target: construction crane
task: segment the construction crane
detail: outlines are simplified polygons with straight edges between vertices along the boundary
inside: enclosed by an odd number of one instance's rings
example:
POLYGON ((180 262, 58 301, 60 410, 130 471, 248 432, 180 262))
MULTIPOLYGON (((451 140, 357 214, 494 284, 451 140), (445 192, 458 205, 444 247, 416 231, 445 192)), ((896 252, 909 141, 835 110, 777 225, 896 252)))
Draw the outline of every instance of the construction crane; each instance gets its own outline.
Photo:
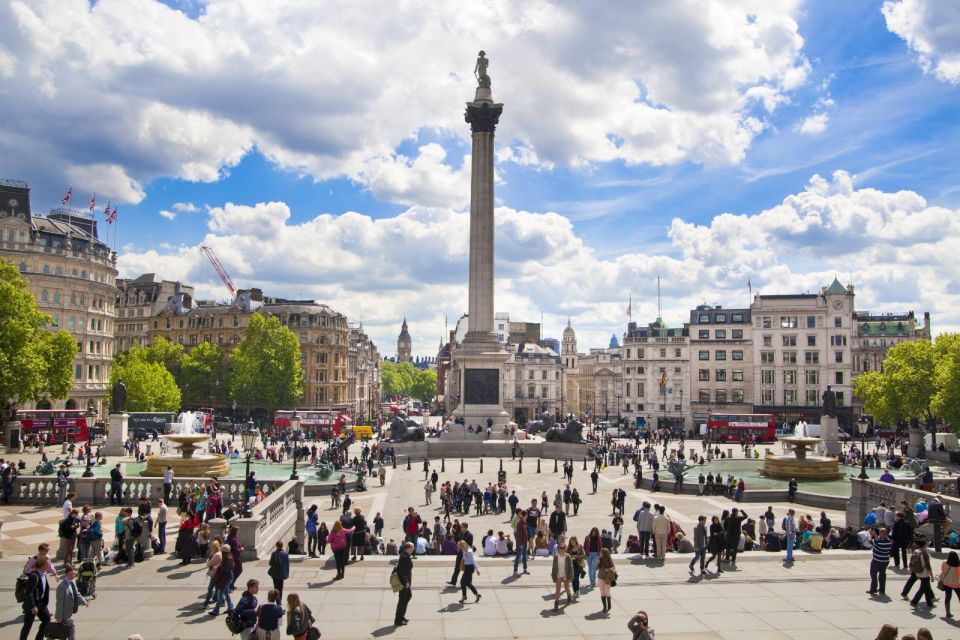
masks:
POLYGON ((201 248, 204 253, 231 294, 231 301, 235 299, 237 295, 237 289, 229 276, 221 264, 215 253, 210 247, 201 245, 201 248))

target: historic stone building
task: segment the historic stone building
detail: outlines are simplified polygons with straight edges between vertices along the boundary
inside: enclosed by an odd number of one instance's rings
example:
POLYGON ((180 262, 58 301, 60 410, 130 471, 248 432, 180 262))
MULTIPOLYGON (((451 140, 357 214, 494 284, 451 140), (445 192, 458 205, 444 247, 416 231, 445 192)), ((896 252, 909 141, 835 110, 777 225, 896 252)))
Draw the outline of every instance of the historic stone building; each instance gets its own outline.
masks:
POLYGON ((412 362, 412 340, 408 330, 408 325, 405 316, 397 342, 397 362, 412 362))
POLYGON ((371 421, 375 418, 380 396, 380 370, 379 365, 380 357, 375 344, 364 331, 362 326, 349 328, 349 336, 347 376, 347 403, 351 414, 359 421, 371 421))
POLYGON ((689 333, 691 362, 690 369, 690 401, 692 416, 692 424, 699 435, 700 425, 705 425, 709 412, 719 412, 748 414, 753 412, 753 329, 750 309, 729 309, 718 306, 701 305, 690 312, 689 333))
POLYGON ((192 307, 194 288, 177 282, 165 280, 153 272, 131 279, 117 278, 115 343, 117 352, 127 351, 134 346, 141 346, 148 343, 148 335, 152 317, 169 306, 173 310, 180 309, 187 310, 192 307))
POLYGON ((71 333, 76 339, 78 350, 73 366, 73 386, 65 400, 38 402, 40 408, 85 408, 91 405, 100 413, 104 408, 102 401, 108 392, 112 358, 114 353, 114 311, 116 295, 116 254, 99 238, 97 220, 90 214, 63 208, 54 209, 45 216, 34 215, 31 210, 29 184, 20 181, 0 180, 0 258, 14 264, 28 281, 30 290, 41 309, 52 317, 54 325, 71 333))
MULTIPOLYGON (((922 324, 918 324, 914 311, 887 313, 872 313, 868 311, 856 311, 854 320, 856 324, 856 335, 853 339, 853 377, 869 371, 881 371, 888 351, 892 347, 902 342, 906 342, 931 339, 931 325, 929 312, 924 312, 922 324)), ((863 411, 863 401, 856 397, 854 411, 856 415, 863 411)))
POLYGON ((506 346, 511 355, 504 367, 504 387, 508 390, 503 399, 503 407, 510 415, 512 420, 518 423, 534 419, 544 412, 554 415, 560 414, 560 403, 562 380, 562 368, 559 354, 547 347, 541 346, 535 342, 522 342, 518 344, 511 343, 506 346))
POLYGON ((687 327, 670 328, 661 318, 644 327, 630 321, 619 350, 622 356, 622 384, 616 391, 618 412, 634 424, 638 424, 638 418, 643 418, 642 423, 658 428, 672 428, 687 431, 690 427, 690 339, 687 327))

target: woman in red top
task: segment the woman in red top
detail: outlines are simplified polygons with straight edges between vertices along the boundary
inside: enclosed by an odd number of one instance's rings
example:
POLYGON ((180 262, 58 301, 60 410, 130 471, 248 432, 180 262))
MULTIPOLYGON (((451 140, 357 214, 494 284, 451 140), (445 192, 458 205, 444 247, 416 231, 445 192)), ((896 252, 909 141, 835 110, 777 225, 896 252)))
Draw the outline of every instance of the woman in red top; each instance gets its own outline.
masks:
POLYGON ((354 528, 345 529, 340 520, 336 520, 333 525, 327 537, 327 540, 334 555, 337 572, 335 579, 338 580, 343 578, 349 550, 349 543, 350 537, 354 532, 354 528))

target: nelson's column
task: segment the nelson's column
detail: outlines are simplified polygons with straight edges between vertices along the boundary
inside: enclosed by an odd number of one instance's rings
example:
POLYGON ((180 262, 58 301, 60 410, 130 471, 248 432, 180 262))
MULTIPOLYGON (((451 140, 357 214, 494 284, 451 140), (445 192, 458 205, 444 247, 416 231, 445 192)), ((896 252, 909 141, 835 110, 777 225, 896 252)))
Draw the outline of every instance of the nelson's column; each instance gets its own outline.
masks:
POLYGON ((474 100, 466 104, 465 121, 470 124, 472 133, 472 172, 470 218, 468 331, 455 353, 461 379, 461 402, 453 414, 464 419, 464 430, 470 427, 483 433, 491 419, 493 429, 499 432, 510 419, 503 408, 501 395, 504 363, 510 358, 494 334, 494 306, 493 297, 494 275, 494 132, 504 105, 493 102, 490 77, 486 74, 489 61, 480 50, 474 72, 478 81, 474 100))

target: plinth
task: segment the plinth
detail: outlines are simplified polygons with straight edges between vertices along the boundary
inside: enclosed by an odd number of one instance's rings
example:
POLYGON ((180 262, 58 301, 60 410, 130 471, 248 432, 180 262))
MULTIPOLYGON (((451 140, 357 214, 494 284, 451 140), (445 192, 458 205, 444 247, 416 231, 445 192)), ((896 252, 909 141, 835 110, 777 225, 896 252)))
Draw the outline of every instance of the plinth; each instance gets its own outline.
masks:
POLYGON ((112 413, 108 417, 109 427, 104 446, 102 450, 102 455, 109 456, 117 456, 126 455, 127 451, 124 447, 128 437, 128 428, 129 414, 125 413, 120 414, 112 413))
POLYGON ((843 448, 839 438, 839 430, 837 418, 830 416, 824 415, 820 417, 821 435, 826 453, 830 456, 838 456, 843 448))

